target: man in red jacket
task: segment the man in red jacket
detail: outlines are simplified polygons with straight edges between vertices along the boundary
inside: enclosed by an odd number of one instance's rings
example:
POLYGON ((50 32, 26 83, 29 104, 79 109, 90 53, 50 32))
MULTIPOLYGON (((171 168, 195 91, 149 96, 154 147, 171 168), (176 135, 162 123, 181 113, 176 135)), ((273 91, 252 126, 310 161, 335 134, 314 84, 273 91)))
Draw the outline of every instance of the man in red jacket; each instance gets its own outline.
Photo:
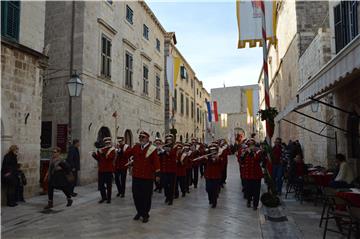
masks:
POLYGON ((211 204, 213 209, 214 208, 215 208, 217 204, 217 200, 219 192, 222 168, 222 163, 219 158, 218 155, 218 145, 212 143, 209 147, 209 153, 212 153, 212 155, 209 155, 206 162, 206 166, 204 176, 205 174, 206 184, 206 190, 208 194, 209 204, 211 204))
POLYGON ((111 142, 111 137, 105 137, 103 140, 105 144, 105 147, 99 149, 91 155, 98 161, 98 191, 99 189, 101 196, 101 200, 98 202, 101 203, 107 201, 107 203, 111 203, 112 183, 114 169, 115 153, 115 148, 112 147, 111 142), (105 185, 106 183, 106 187, 105 189, 105 185))
POLYGON ((165 196, 165 203, 168 203, 168 205, 172 205, 175 191, 176 175, 176 163, 177 149, 174 145, 173 135, 170 134, 165 137, 165 144, 163 148, 164 152, 164 154, 162 154, 161 163, 161 181, 163 185, 165 196))
POLYGON ((117 137, 118 143, 116 150, 115 174, 115 183, 117 187, 118 192, 117 196, 121 196, 123 198, 125 194, 126 183, 126 179, 128 166, 127 166, 129 158, 129 154, 131 150, 131 147, 124 142, 124 137, 117 137))
POLYGON ((176 160, 177 158, 177 168, 176 173, 177 179, 176 179, 175 198, 179 198, 179 187, 182 193, 182 197, 185 197, 186 193, 186 163, 188 159, 188 153, 191 147, 187 144, 181 145, 182 144, 177 144, 177 150, 178 148, 176 160))
POLYGON ((130 155, 133 156, 133 162, 132 177, 133 175, 132 186, 133 198, 137 212, 133 220, 139 220, 141 216, 143 219, 143 223, 149 222, 149 212, 151 208, 151 201, 153 190, 153 185, 154 177, 158 181, 160 181, 159 172, 160 174, 160 164, 158 154, 155 146, 153 146, 149 140, 149 135, 146 131, 141 131, 139 135, 139 142, 132 149, 130 155))
POLYGON ((261 168, 261 161, 260 152, 255 146, 256 143, 254 139, 249 139, 247 143, 248 144, 248 148, 244 150, 240 158, 244 165, 243 174, 245 181, 245 194, 247 201, 247 206, 251 208, 251 200, 253 203, 253 210, 257 210, 258 205, 260 196, 261 180, 263 176, 263 172, 261 168))

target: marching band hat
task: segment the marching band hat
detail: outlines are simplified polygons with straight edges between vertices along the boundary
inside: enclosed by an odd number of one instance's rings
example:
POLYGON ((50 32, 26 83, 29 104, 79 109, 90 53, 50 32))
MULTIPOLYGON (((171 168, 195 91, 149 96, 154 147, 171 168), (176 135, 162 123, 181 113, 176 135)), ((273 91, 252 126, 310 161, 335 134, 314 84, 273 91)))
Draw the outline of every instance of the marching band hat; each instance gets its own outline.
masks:
POLYGON ((173 135, 171 134, 169 134, 165 136, 165 139, 173 139, 173 135))
POLYGON ((157 138, 159 137, 155 138, 154 143, 157 142, 162 143, 162 142, 161 138, 157 138))
POLYGON ((104 137, 103 139, 104 143, 111 143, 111 137, 104 137))
POLYGON ((255 139, 251 138, 247 140, 246 144, 248 145, 252 144, 256 144, 256 143, 255 139))
POLYGON ((141 131, 139 135, 140 136, 148 137, 149 139, 150 136, 147 132, 143 131, 141 131))
POLYGON ((117 141, 123 141, 124 139, 124 137, 122 136, 117 136, 117 141))

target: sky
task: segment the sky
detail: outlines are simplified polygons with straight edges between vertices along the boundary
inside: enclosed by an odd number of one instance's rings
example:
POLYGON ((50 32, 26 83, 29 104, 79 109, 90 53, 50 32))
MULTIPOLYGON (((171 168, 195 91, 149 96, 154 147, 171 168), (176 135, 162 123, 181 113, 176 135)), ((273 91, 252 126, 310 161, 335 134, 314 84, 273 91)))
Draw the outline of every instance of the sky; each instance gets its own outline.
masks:
POLYGON ((177 47, 196 73, 197 78, 203 82, 205 88, 210 92, 210 88, 215 88, 232 86, 257 84, 262 64, 262 48, 253 48, 237 49, 238 31, 236 13, 236 1, 224 1, 220 2, 199 0, 195 1, 188 0, 182 1, 170 1, 166 2, 159 0, 148 0, 147 3, 155 14, 167 32, 174 31, 177 39, 177 47))

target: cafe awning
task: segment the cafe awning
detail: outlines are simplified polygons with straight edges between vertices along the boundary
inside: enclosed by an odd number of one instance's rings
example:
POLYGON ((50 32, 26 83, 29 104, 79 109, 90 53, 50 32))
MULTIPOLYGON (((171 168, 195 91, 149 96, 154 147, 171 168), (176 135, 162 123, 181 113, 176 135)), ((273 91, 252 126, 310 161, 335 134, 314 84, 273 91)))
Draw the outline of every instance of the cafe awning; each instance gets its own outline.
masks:
POLYGON ((337 87, 342 85, 352 79, 351 75, 360 73, 360 34, 355 38, 333 58, 326 64, 304 84, 299 88, 297 96, 289 102, 285 108, 279 113, 275 120, 279 121, 294 110, 302 108, 306 106, 312 102, 311 98, 315 98, 319 99, 331 92, 337 87))

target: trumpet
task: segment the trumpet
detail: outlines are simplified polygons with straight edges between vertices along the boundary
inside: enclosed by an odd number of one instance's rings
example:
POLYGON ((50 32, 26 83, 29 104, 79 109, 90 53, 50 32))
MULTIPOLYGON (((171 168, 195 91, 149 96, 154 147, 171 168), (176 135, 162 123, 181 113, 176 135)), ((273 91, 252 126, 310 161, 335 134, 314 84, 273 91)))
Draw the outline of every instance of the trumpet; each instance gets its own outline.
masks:
POLYGON ((213 153, 206 154, 202 156, 196 158, 191 161, 197 161, 203 158, 207 158, 205 157, 210 156, 217 154, 217 152, 211 152, 213 153))

